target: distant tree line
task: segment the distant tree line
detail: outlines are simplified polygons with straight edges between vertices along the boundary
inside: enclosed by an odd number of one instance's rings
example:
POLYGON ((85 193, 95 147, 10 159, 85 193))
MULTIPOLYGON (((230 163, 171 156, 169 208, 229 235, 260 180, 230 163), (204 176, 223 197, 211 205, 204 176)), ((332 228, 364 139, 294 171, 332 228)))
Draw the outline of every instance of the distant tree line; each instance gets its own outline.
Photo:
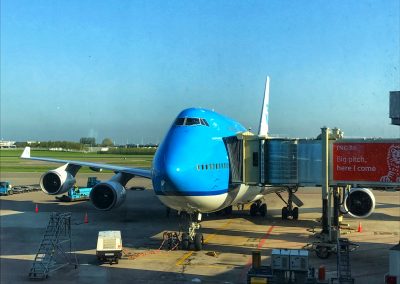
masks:
POLYGON ((143 147, 139 148, 131 148, 120 147, 116 148, 112 148, 110 149, 106 152, 97 152, 100 154, 112 154, 131 155, 154 155, 156 148, 147 148, 143 147))
POLYGON ((82 150, 84 149, 84 145, 80 143, 76 142, 64 141, 41 141, 39 142, 33 142, 28 144, 27 142, 16 142, 16 146, 19 147, 24 147, 29 146, 33 148, 47 148, 45 149, 58 148, 74 150, 82 150))
POLYGON ((81 144, 94 147, 95 145, 96 147, 96 142, 95 138, 91 137, 84 137, 80 138, 80 144, 81 144))
POLYGON ((157 145, 150 144, 146 145, 139 145, 133 144, 116 147, 111 138, 107 138, 103 139, 101 144, 96 144, 95 138, 91 137, 82 137, 79 142, 61 141, 52 141, 22 142, 16 142, 16 147, 22 148, 28 146, 35 148, 49 149, 56 148, 61 148, 65 150, 76 150, 80 151, 86 148, 91 147, 109 147, 109 150, 105 152, 98 152, 101 153, 124 154, 135 154, 150 155, 154 154, 157 147, 157 145))

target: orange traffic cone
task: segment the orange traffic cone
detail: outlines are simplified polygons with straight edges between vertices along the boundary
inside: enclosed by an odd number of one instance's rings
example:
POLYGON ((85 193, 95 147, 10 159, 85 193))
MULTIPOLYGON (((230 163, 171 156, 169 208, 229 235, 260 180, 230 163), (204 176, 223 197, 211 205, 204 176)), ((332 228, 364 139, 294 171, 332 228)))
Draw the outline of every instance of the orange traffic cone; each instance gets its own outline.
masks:
POLYGON ((360 221, 358 227, 357 232, 361 233, 362 231, 362 226, 360 221))
POLYGON ((36 204, 35 211, 35 213, 38 213, 39 212, 38 205, 39 204, 36 204))
POLYGON ((88 215, 86 211, 84 219, 84 223, 88 223, 88 215))

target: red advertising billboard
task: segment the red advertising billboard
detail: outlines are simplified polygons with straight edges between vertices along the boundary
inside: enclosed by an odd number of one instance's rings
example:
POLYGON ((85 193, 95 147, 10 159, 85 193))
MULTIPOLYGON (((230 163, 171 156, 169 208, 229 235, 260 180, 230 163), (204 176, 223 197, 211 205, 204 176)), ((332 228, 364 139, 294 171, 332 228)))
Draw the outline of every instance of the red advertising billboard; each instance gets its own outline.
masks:
POLYGON ((379 142, 334 142, 332 146, 332 177, 335 182, 346 181, 354 181, 391 184, 394 183, 400 183, 400 139, 399 141, 387 142, 383 143, 379 142))

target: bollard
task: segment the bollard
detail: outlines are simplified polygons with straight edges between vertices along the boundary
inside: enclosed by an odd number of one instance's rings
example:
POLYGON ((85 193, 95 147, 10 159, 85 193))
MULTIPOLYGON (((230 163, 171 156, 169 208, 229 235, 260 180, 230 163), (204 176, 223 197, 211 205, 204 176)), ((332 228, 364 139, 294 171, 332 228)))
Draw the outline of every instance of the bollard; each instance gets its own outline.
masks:
POLYGON ((260 269, 261 265, 261 251, 259 250, 256 250, 252 251, 252 268, 255 269, 260 269))
POLYGON ((326 269, 324 265, 321 265, 318 270, 318 280, 321 281, 325 281, 326 275, 326 269))

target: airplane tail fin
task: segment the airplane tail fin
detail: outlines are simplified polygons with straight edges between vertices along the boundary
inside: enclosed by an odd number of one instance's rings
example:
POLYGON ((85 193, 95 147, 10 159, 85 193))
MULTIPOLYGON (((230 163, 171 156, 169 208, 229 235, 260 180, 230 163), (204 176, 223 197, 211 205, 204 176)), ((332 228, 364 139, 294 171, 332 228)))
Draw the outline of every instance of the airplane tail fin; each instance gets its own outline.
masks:
POLYGON ((269 76, 267 76, 265 86, 265 90, 263 104, 260 120, 259 133, 258 132, 259 135, 268 136, 269 128, 269 86, 270 80, 269 76))
POLYGON ((25 147, 25 148, 21 156, 21 158, 29 159, 31 155, 30 154, 30 147, 25 147))

